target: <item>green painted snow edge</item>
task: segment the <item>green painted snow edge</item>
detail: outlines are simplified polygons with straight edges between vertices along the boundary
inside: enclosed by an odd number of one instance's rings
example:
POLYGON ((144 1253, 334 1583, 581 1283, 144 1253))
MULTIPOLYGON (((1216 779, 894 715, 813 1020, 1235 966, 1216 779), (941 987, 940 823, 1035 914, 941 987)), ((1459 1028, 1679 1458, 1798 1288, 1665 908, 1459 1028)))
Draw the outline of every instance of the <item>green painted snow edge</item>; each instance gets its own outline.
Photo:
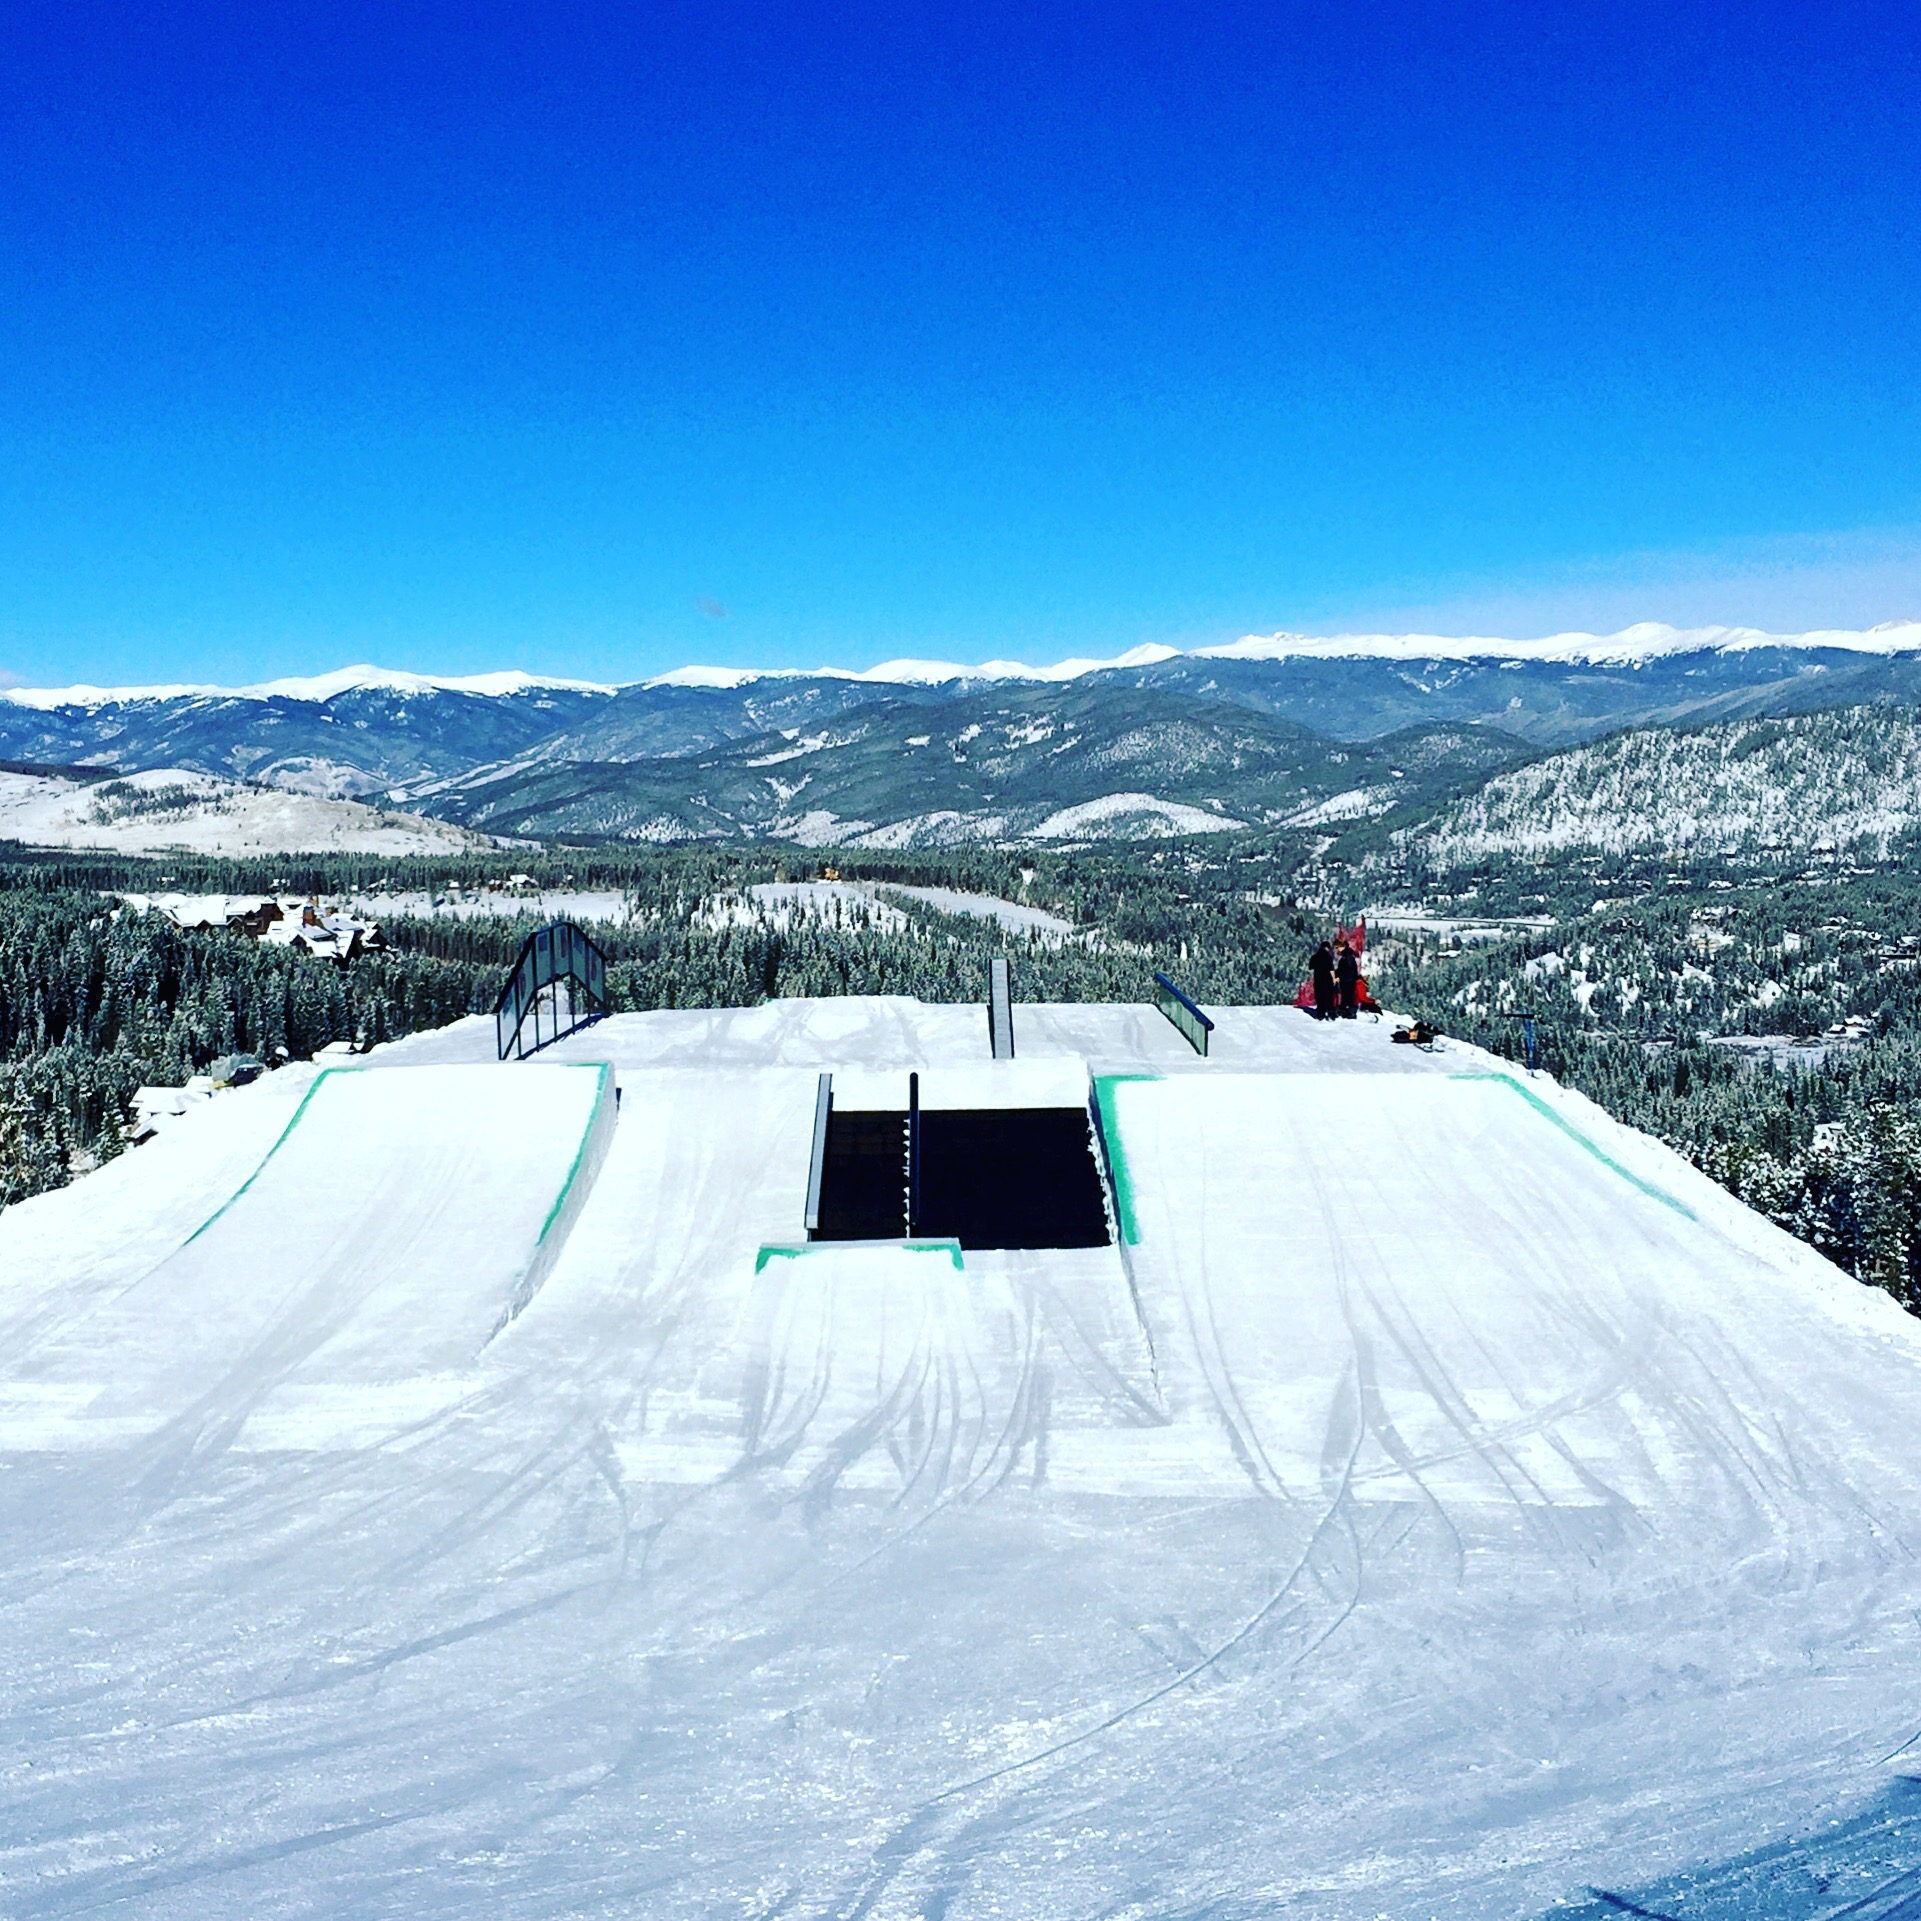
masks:
POLYGON ((1138 1245, 1140 1238, 1132 1184, 1112 1097, 1112 1090, 1120 1084, 1132 1082, 1153 1082, 1164 1078, 1155 1074, 1129 1073, 1094 1076, 1094 1086, 1103 1146, 1107 1156, 1114 1193, 1117 1222, 1124 1245, 1138 1245))
POLYGON ((322 1085, 337 1074, 366 1071, 361 1069, 329 1067, 322 1070, 306 1091, 288 1122, 251 1174, 181 1245, 190 1245, 222 1218, 252 1186, 300 1122, 322 1085))
POLYGON ((1496 1082, 1507 1087, 1606 1167, 1643 1193, 1667 1206, 1692 1222, 1699 1217, 1683 1202, 1657 1185, 1635 1174, 1607 1153, 1532 1090, 1508 1074, 1492 1070, 1467 1070, 1449 1075, 1452 1080, 1496 1082))
MULTIPOLYGON (((595 1063, 597 1075, 596 1093, 575 1152, 562 1185, 543 1222, 536 1240, 537 1248, 543 1243, 564 1205, 579 1173, 599 1119, 607 1094, 608 1078, 612 1071, 611 1063, 595 1063)), ((542 1063, 543 1066, 580 1067, 588 1063, 542 1063)))
MULTIPOLYGON (((757 1275, 774 1259, 798 1259, 806 1256, 836 1251, 859 1243, 823 1241, 802 1244, 762 1245, 758 1250, 754 1271, 757 1275)), ((906 1240, 899 1243, 881 1243, 908 1253, 939 1253, 950 1257, 954 1270, 964 1272, 963 1249, 956 1238, 906 1240)))
MULTIPOLYGON (((245 1181, 187 1237, 182 1246, 191 1245, 224 1216, 255 1183, 301 1121, 324 1083, 339 1074, 370 1071, 360 1068, 329 1067, 322 1070, 304 1094, 291 1118, 245 1181)), ((594 1104, 566 1177, 536 1239, 537 1248, 544 1241, 565 1202, 585 1156, 600 1109, 611 1067, 604 1063, 595 1065, 599 1081, 594 1104)), ((579 1066, 572 1063, 543 1063, 542 1066, 579 1066)))

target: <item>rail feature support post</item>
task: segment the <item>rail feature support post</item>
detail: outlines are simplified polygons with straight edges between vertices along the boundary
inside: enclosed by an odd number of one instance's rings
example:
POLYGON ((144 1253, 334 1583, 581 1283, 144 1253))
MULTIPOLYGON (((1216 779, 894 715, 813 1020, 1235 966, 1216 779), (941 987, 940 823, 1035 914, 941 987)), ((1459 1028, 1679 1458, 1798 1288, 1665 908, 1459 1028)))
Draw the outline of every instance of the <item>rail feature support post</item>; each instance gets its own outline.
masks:
POLYGON ((988 1006, 991 1055, 994 1060, 1012 1060, 1015 1054, 1011 1004, 1011 968, 1007 957, 997 956, 990 960, 988 1006))
POLYGON ((818 1082, 805 1217, 805 1231, 811 1237, 819 1231, 828 1129, 832 1106, 832 1074, 820 1073, 818 1082))
POLYGON ((913 1072, 909 1078, 908 1134, 907 1231, 910 1239, 917 1235, 919 1218, 920 1160, 920 1113, 918 1072, 913 1072))
POLYGON ((1163 974, 1157 971, 1154 975, 1156 1007, 1201 1056, 1206 1057, 1209 1051, 1209 1037, 1216 1024, 1193 1000, 1163 974))

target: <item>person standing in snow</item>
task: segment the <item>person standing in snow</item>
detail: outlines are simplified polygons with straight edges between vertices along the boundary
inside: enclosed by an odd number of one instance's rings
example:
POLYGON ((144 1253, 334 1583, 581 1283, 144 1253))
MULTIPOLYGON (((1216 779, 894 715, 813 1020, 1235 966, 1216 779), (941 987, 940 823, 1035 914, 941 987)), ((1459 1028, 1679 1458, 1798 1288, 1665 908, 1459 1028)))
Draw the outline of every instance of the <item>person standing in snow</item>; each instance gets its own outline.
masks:
POLYGON ((1323 1020, 1336 1017, 1339 1007, 1335 964, 1330 944, 1324 939, 1313 953, 1310 966, 1313 987, 1314 1017, 1323 1020))
POLYGON ((1360 970, 1358 960, 1345 938, 1339 940, 1335 966, 1340 1018, 1355 1019, 1358 1011, 1360 970))

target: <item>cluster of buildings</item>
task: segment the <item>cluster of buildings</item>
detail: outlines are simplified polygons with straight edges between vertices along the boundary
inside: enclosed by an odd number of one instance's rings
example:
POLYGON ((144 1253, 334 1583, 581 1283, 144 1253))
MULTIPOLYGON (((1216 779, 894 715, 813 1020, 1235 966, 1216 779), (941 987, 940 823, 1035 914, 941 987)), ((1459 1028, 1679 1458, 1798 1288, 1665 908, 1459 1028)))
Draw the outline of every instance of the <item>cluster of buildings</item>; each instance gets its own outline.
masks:
POLYGON ((273 945, 292 947, 343 963, 383 944, 379 927, 336 908, 323 907, 317 898, 171 894, 143 895, 127 893, 118 897, 136 911, 158 911, 182 929, 228 930, 273 945))

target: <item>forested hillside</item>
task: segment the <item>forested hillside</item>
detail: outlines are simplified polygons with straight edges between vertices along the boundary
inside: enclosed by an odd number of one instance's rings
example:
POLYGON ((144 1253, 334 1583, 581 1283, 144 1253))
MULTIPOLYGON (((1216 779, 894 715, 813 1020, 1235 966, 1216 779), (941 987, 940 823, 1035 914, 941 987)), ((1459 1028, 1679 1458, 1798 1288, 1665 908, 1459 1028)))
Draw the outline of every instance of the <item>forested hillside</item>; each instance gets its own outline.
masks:
POLYGON ((1908 707, 1860 706, 1784 718, 1723 723, 1694 731, 1653 729, 1620 734, 1499 775, 1404 837, 1436 872, 1446 872, 1498 857, 1536 858, 1571 851, 1713 853, 1742 857, 1843 848, 1877 860, 1921 817, 1921 717, 1908 707))
POLYGON ((1627 1122, 1670 1143, 1749 1203, 1853 1273, 1921 1309, 1921 895, 1900 874, 1760 883, 1682 881, 1629 901, 1604 902, 1537 935, 1451 951, 1439 940, 1400 944, 1378 969, 1382 991, 1445 1029, 1518 1059, 1526 1054, 1524 1020, 1532 1019, 1541 1064, 1627 1122))
POLYGON ((1118 839, 1227 832, 1254 824, 1377 815, 1409 801, 1437 804, 1527 757, 1522 743, 1493 730, 1457 725, 1417 727, 1363 744, 1342 744, 1282 719, 1187 695, 1077 683, 1064 687, 1019 686, 954 694, 938 704, 920 700, 873 701, 816 725, 767 730, 687 755, 586 758, 570 746, 410 791, 422 811, 493 833, 516 836, 605 835, 647 842, 758 838, 824 845, 908 848, 1019 840, 1118 839))

